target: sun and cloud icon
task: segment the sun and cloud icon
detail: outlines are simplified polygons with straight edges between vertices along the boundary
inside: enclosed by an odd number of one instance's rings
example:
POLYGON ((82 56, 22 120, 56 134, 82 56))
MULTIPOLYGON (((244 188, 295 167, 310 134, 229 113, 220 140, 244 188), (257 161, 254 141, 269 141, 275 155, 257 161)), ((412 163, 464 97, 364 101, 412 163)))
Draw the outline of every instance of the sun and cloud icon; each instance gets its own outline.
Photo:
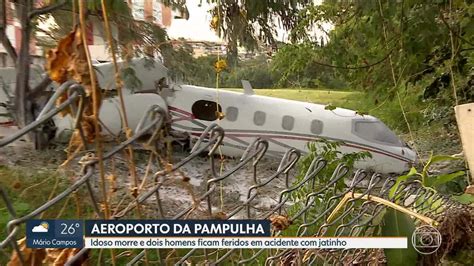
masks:
POLYGON ((41 224, 33 227, 32 232, 35 233, 47 233, 49 228, 49 224, 46 222, 41 222, 41 224))

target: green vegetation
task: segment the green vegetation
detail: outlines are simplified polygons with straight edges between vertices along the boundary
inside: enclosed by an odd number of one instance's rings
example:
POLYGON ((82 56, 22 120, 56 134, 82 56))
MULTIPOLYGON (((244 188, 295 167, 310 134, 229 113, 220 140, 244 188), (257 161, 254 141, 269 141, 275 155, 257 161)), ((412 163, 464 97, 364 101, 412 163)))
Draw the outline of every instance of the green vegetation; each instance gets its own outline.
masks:
MULTIPOLYGON (((8 196, 12 202, 13 206, 16 211, 17 216, 21 217, 35 209, 48 200, 52 192, 56 191, 55 193, 62 191, 69 185, 67 180, 61 175, 51 170, 43 170, 36 169, 30 172, 26 169, 17 167, 12 168, 3 166, 0 166, 0 187, 5 188, 8 196)), ((45 212, 44 217, 50 217, 55 218, 59 213, 63 214, 67 217, 73 217, 74 213, 73 209, 69 208, 62 209, 64 202, 60 202, 45 212)), ((2 204, 0 210, 0 238, 6 237, 6 222, 11 219, 2 199, 2 204)))
MULTIPOLYGON (((306 3, 290 27, 292 43, 285 44, 270 42, 276 51, 266 62, 267 66, 260 69, 268 70, 273 82, 271 87, 348 89, 362 93, 350 95, 345 102, 330 102, 336 106, 345 107, 376 116, 386 123, 389 127, 399 132, 413 135, 418 145, 428 149, 439 148, 429 144, 433 136, 445 136, 451 140, 451 152, 459 152, 460 148, 454 116, 453 105, 474 101, 474 52, 473 48, 474 42, 474 3, 464 1, 404 1, 400 2, 379 0, 369 1, 345 1, 325 0, 320 4, 306 3), (315 34, 317 28, 319 33, 315 34)), ((328 103, 305 95, 303 99, 285 92, 273 96, 328 103)), ((232 66, 228 71, 241 73, 246 63, 243 62, 232 66)), ((260 14, 263 9, 251 10, 251 14, 260 14)), ((443 137, 442 151, 448 145, 443 137)), ((265 1, 257 6, 272 5, 265 1)), ((244 78, 253 81, 255 77, 249 76, 244 78)), ((223 87, 233 84, 222 82, 223 87)), ((246 10, 250 7, 245 5, 240 8, 246 10)), ((222 26, 230 30, 230 24, 222 26)))
MULTIPOLYGON (((70 185, 70 181, 63 175, 52 170, 42 170, 37 167, 21 167, 17 166, 13 167, 0 166, 0 187, 4 189, 13 206, 16 213, 17 217, 21 217, 31 212, 65 189, 70 185)), ((57 203, 51 207, 40 216, 46 219, 50 219, 63 218, 67 219, 87 217, 91 217, 93 211, 91 205, 85 198, 85 193, 82 189, 72 194, 69 197, 57 203)), ((0 199, 0 239, 4 240, 8 234, 6 225, 12 219, 2 199, 0 199)), ((9 258, 2 255, 0 258, 0 265, 6 265, 9 258)), ((24 229, 26 225, 22 224, 20 233, 17 235, 21 237, 25 235, 24 229)))
MULTIPOLYGON (((472 1, 438 0, 423 1, 417 0, 390 1, 386 0, 356 1, 325 0, 317 4, 308 0, 280 1, 234 1, 206 0, 211 7, 212 21, 211 26, 227 43, 227 68, 217 76, 214 66, 217 56, 194 58, 190 46, 185 43, 174 48, 166 34, 166 30, 153 21, 135 21, 129 5, 122 1, 108 1, 103 2, 117 31, 116 48, 122 59, 160 54, 175 80, 208 87, 239 88, 241 79, 249 80, 261 95, 325 104, 330 108, 341 107, 376 116, 397 132, 406 135, 405 139, 423 155, 430 155, 424 166, 398 178, 399 182, 415 178, 423 185, 465 203, 472 203, 472 195, 462 194, 467 183, 464 166, 446 156, 433 156, 429 151, 452 154, 460 151, 453 111, 455 105, 474 101, 474 5, 472 1), (244 61, 238 61, 237 49, 240 45, 251 50, 261 49, 260 56, 244 61), (290 33, 291 43, 278 43, 275 39, 276 21, 290 33), (451 172, 444 169, 434 171, 429 167, 448 159, 451 172), (282 87, 289 89, 269 89, 282 87)), ((35 32, 40 30, 37 26, 53 17, 57 22, 36 40, 41 47, 55 47, 58 40, 72 29, 78 18, 71 13, 78 10, 71 1, 54 0, 46 4, 54 4, 45 9, 32 6, 32 1, 3 1, 3 10, 12 2, 23 35, 20 49, 15 49, 8 39, 4 26, 0 31, 2 44, 17 67, 17 82, 15 90, 15 120, 21 127, 34 120, 35 106, 39 107, 38 96, 51 81, 47 76, 39 87, 30 88, 28 81, 30 62, 30 46, 35 32)), ((49 170, 38 171, 38 167, 25 168, 0 166, 0 186, 6 189, 18 216, 27 214, 71 184, 66 176, 49 170)), ((342 179, 333 186, 325 188, 340 161, 350 166, 357 160, 365 158, 366 154, 338 155, 336 143, 323 142, 321 146, 310 144, 310 153, 302 162, 299 169, 303 174, 317 155, 330 162, 315 182, 315 186, 296 191, 292 198, 294 205, 289 214, 294 214, 301 207, 305 197, 315 189, 324 189, 310 215, 323 218, 325 212, 338 203, 329 199, 347 188, 342 179)), ((412 217, 390 210, 380 214, 375 224, 365 225, 357 235, 410 235, 414 227, 412 217)), ((84 192, 82 187, 77 193, 53 206, 44 213, 44 218, 93 217, 89 203, 77 199, 84 192)), ((416 254, 410 249, 401 251, 392 250, 385 253, 389 265, 394 262, 408 266, 416 261, 416 254)), ((320 219, 309 231, 322 235, 334 235, 337 224, 327 225, 325 219, 320 219), (322 225, 328 230, 319 234, 322 225)), ((102 1, 88 1, 88 18, 103 18, 102 1)), ((0 206, 0 240, 6 236, 5 225, 11 218, 6 208, 0 206)), ((185 1, 160 1, 186 14, 185 1)), ((294 235, 301 220, 292 225, 285 234, 294 235)), ((132 74, 123 69, 123 79, 132 74)), ((447 241, 458 241, 453 234, 447 241)), ((128 259, 124 256, 118 260, 120 264, 128 259)), ((395 204, 404 205, 403 201, 393 200, 395 204)), ((422 207, 434 202, 420 202, 422 207)), ((351 206, 360 209, 359 202, 351 206)))
MULTIPOLYGON (((299 170, 296 183, 302 181, 312 162, 315 158, 322 158, 327 161, 326 167, 320 171, 314 183, 310 182, 298 190, 291 192, 292 205, 288 212, 288 217, 292 220, 292 224, 281 233, 286 236, 293 236, 304 231, 306 235, 333 236, 339 234, 351 236, 382 236, 386 237, 405 236, 410 239, 415 229, 419 224, 417 220, 411 216, 387 206, 381 209, 375 208, 379 212, 365 211, 374 207, 361 200, 345 202, 341 210, 337 207, 345 193, 349 193, 343 178, 335 181, 333 173, 341 163, 347 166, 349 173, 345 176, 351 176, 354 171, 354 162, 370 157, 370 153, 361 152, 341 155, 337 150, 341 143, 324 140, 308 144, 310 152, 299 162, 299 170), (308 203, 308 195, 314 192, 319 193, 311 200, 314 200, 304 219, 300 217, 294 218, 308 203), (362 217, 360 225, 353 227, 346 225, 350 221, 356 217, 362 217), (329 214, 336 214, 329 223, 329 214), (311 223, 311 226, 301 227, 303 223, 311 223), (334 185, 328 186, 332 180, 334 185)), ((432 156, 426 163, 423 171, 419 172, 414 168, 405 176, 399 177, 390 191, 388 198, 403 207, 405 199, 400 192, 395 193, 400 182, 413 178, 420 179, 423 185, 438 193, 447 194, 458 193, 454 191, 447 191, 446 187, 450 184, 456 183, 455 179, 460 176, 459 172, 451 174, 432 174, 429 170, 430 166, 438 162, 460 160, 451 156, 432 156)), ((416 252, 410 240, 407 249, 385 249, 384 252, 388 265, 417 265, 423 257, 416 252)), ((433 198, 427 200, 421 197, 417 199, 415 210, 420 214, 425 215, 427 210, 438 208, 440 203, 439 199, 433 198)), ((459 261, 458 256, 470 251, 470 246, 460 241, 459 246, 451 253, 444 255, 444 262, 459 261)), ((473 195, 465 194, 452 198, 466 204, 473 203, 473 195)), ((463 263, 472 264, 472 258, 466 257, 463 263)), ((376 188, 371 195, 376 196, 380 188, 376 188)), ((325 261, 320 260, 316 263, 323 265, 325 261)), ((350 190, 357 193, 357 187, 350 190)))
MULTIPOLYGON (((350 109, 362 113, 367 113, 375 116, 380 119, 395 131, 402 133, 406 131, 407 127, 400 106, 398 102, 390 101, 379 102, 374 100, 369 93, 365 92, 351 91, 308 89, 310 88, 299 89, 293 88, 278 88, 276 89, 256 89, 255 92, 259 95, 268 96, 327 105, 350 109)), ((416 105, 417 100, 407 95, 402 95, 404 103, 416 109, 406 114, 410 124, 416 128, 419 128, 427 124, 422 111, 426 108, 424 104, 416 105)), ((242 91, 242 89, 227 89, 234 91, 242 91)))
MULTIPOLYGON (((291 100, 302 101, 321 104, 333 104, 341 107, 345 107, 360 93, 356 92, 341 91, 321 90, 309 89, 256 89, 255 91, 257 95, 267 96, 287 99, 291 100)), ((241 89, 227 89, 234 91, 244 91, 241 89)))
MULTIPOLYGON (((334 180, 333 174, 341 163, 348 167, 348 177, 354 173, 354 162, 370 157, 370 153, 364 152, 353 153, 341 155, 337 150, 341 143, 323 140, 318 142, 309 143, 310 152, 302 159, 299 165, 299 174, 296 180, 302 181, 312 162, 316 158, 322 158, 328 162, 326 166, 319 174, 313 185, 304 187, 296 191, 292 195, 293 204, 289 211, 289 216, 292 217, 305 207, 310 193, 318 191, 318 196, 313 198, 314 202, 306 215, 308 222, 315 223, 304 228, 306 235, 331 236, 336 236, 340 229, 341 225, 357 216, 360 212, 365 212, 364 218, 371 223, 365 223, 356 230, 351 230, 349 226, 343 234, 354 237, 369 236, 411 236, 415 228, 414 219, 405 214, 388 208, 370 214, 363 211, 370 206, 366 206, 360 200, 345 204, 343 210, 339 210, 337 206, 347 189, 344 178, 339 179, 332 185, 328 187, 329 183, 334 180), (340 219, 336 218, 329 224, 327 220, 329 215, 334 212, 344 218, 340 219)), ((408 249, 388 249, 384 251, 389 265, 407 265, 416 265, 418 255, 410 242, 408 249)), ((302 221, 297 220, 283 233, 287 235, 295 235, 301 228, 302 221)), ((316 263, 323 265, 325 261, 320 258, 316 263)))
POLYGON ((321 45, 305 43, 304 44, 284 45, 281 47, 272 59, 271 64, 271 72, 276 77, 275 79, 277 86, 294 87, 308 87, 315 88, 326 87, 334 89, 340 89, 345 87, 347 83, 338 76, 334 68, 330 68, 319 65, 316 61, 320 60, 320 53, 323 49, 321 45))
MULTIPOLYGON (((217 60, 217 56, 204 56, 196 58, 192 57, 192 49, 188 44, 184 43, 178 48, 173 50, 169 56, 174 59, 165 62, 165 66, 169 67, 171 75, 175 80, 190 84, 209 87, 216 87, 216 72, 213 66, 217 60)), ((266 56, 258 56, 258 57, 241 62, 237 65, 227 68, 220 74, 219 83, 219 87, 230 88, 241 87, 241 79, 249 80, 255 88, 266 88, 275 86, 276 83, 274 75, 270 70, 271 66, 266 56)))

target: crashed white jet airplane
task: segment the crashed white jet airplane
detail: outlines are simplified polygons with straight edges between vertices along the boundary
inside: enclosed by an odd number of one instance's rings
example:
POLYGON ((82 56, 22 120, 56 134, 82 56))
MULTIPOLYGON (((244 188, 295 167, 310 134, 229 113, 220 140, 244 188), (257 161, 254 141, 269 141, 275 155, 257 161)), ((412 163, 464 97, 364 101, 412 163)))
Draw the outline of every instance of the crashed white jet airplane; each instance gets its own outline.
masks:
MULTIPOLYGON (((318 139, 334 140, 343 142, 339 149, 343 153, 367 151, 373 156, 357 163, 356 167, 384 173, 398 173, 408 170, 416 158, 416 153, 411 149, 377 118, 367 115, 357 115, 355 111, 339 108, 327 111, 323 105, 255 95, 248 81, 243 81, 244 93, 188 85, 170 84, 161 87, 162 81, 167 79, 167 70, 156 60, 152 67, 142 59, 135 59, 132 65, 137 78, 141 80, 142 88, 151 93, 131 93, 129 89, 124 89, 126 107, 130 128, 134 128, 147 109, 153 104, 157 104, 167 111, 171 119, 171 128, 178 131, 186 132, 190 138, 197 139, 208 125, 217 122, 226 132, 222 148, 222 154, 230 156, 239 156, 256 137, 265 138, 269 143, 268 153, 281 154, 290 148, 294 148, 303 152, 308 152, 308 142, 318 139), (225 114, 224 119, 218 120, 217 110, 225 114)), ((105 100, 100 112, 101 121, 107 126, 109 134, 119 134, 122 128, 117 97, 105 100)), ((102 88, 114 88, 112 63, 95 64, 99 82, 102 88)), ((72 119, 65 119, 57 117, 55 121, 58 130, 57 134, 72 128, 72 119)))

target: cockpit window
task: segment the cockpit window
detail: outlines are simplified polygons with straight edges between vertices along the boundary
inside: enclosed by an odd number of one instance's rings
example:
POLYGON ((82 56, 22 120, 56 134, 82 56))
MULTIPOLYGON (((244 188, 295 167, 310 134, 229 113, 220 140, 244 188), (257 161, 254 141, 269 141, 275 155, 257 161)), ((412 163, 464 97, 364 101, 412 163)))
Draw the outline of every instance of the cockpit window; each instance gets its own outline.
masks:
POLYGON ((216 102, 204 100, 198 100, 193 104, 191 109, 194 116, 198 119, 208 121, 213 121, 217 119, 217 111, 222 112, 222 110, 221 106, 216 103, 216 102))
POLYGON ((354 120, 354 126, 353 130, 356 135, 366 140, 371 141, 387 144, 394 146, 402 146, 402 143, 396 135, 384 124, 380 121, 360 121, 354 120))

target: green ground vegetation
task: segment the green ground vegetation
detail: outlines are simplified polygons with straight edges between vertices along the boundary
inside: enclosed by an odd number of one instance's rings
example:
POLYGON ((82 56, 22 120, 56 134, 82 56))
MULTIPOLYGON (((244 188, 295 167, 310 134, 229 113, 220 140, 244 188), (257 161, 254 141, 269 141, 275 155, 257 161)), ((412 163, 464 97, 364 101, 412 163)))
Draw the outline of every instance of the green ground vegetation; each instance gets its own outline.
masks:
MULTIPOLYGON (((437 154, 450 154, 459 153, 461 149, 458 133, 452 113, 452 108, 444 107, 435 108, 436 105, 432 102, 423 100, 420 96, 404 93, 400 94, 400 102, 387 99, 389 98, 378 100, 376 94, 362 91, 335 90, 327 88, 326 89, 296 88, 274 88, 272 89, 255 89, 256 94, 260 95, 321 104, 350 109, 362 114, 368 114, 377 117, 398 134, 406 141, 415 145, 417 149, 423 157, 427 157, 432 150, 437 154)), ((242 89, 228 89, 234 91, 242 91, 242 89)))
MULTIPOLYGON (((35 165, 31 167, 21 166, 0 166, 0 187, 4 189, 16 213, 16 217, 22 217, 39 207, 50 199, 66 189, 72 182, 65 174, 54 170, 39 167, 35 165)), ((54 219, 60 218, 67 219, 71 219, 75 217, 92 217, 93 210, 87 199, 85 202, 86 192, 84 189, 80 189, 51 207, 41 215, 35 218, 54 219)), ((0 201, 0 239, 4 239, 8 236, 7 223, 14 217, 12 217, 2 199, 0 201)), ((4 265, 8 262, 9 258, 0 253, 0 265, 4 265)), ((25 235, 25 225, 21 224, 21 232, 17 235, 20 237, 25 235)))
MULTIPOLYGON (((303 88, 299 89, 295 88, 276 88, 274 89, 256 89, 255 92, 258 95, 281 98, 285 99, 308 102, 312 103, 321 104, 332 104, 341 107, 345 107, 349 105, 351 99, 353 99, 359 92, 341 91, 328 90, 317 89, 303 88)), ((244 91, 241 89, 227 89, 229 90, 241 92, 244 91)))

